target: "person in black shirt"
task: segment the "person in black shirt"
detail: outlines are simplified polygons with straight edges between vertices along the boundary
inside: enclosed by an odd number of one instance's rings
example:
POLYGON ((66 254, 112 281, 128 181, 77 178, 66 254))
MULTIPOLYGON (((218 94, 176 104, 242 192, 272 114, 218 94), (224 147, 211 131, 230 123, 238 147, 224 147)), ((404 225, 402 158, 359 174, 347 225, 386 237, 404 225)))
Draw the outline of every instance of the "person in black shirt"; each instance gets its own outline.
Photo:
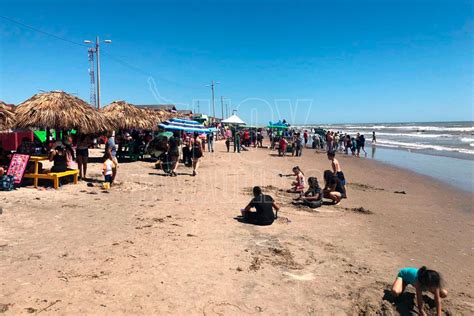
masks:
POLYGON ((179 136, 179 132, 175 131, 173 135, 168 141, 168 155, 170 162, 170 168, 171 170, 170 175, 173 176, 177 176, 176 170, 177 170, 179 158, 179 147, 181 144, 181 140, 179 136))
POLYGON ((344 194, 345 194, 344 189, 338 177, 330 170, 326 170, 323 175, 325 183, 325 186, 323 190, 324 197, 332 200, 336 206, 339 202, 340 202, 344 194))
POLYGON ((271 225, 276 217, 277 219, 277 213, 280 208, 275 203, 272 197, 268 195, 264 195, 260 187, 256 186, 253 190, 254 197, 242 212, 245 221, 252 224, 259 225, 271 225), (255 208, 257 212, 250 212, 251 208, 255 208), (273 213, 273 207, 276 211, 276 214, 273 213))

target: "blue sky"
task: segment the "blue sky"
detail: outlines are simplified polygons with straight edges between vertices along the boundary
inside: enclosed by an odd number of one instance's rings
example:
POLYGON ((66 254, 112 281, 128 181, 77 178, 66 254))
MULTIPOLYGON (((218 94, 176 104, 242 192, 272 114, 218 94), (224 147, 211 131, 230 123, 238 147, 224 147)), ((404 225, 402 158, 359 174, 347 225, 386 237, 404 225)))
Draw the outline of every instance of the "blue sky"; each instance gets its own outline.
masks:
MULTIPOLYGON (((221 116, 220 96, 224 96, 230 108, 238 109, 238 115, 255 124, 284 118, 293 123, 324 123, 473 120, 473 80, 474 8, 470 1, 192 1, 0 1, 0 14, 48 33, 78 43, 98 35, 114 43, 102 46, 102 105, 118 99, 136 104, 175 103, 181 108, 196 108, 199 99, 200 111, 210 114, 210 88, 205 86, 212 80, 221 82, 216 88, 216 115, 221 116)), ((89 86, 87 48, 54 38, 0 18, 0 100, 12 103, 22 102, 40 90, 62 90, 76 94, 85 100, 89 101, 89 86)))

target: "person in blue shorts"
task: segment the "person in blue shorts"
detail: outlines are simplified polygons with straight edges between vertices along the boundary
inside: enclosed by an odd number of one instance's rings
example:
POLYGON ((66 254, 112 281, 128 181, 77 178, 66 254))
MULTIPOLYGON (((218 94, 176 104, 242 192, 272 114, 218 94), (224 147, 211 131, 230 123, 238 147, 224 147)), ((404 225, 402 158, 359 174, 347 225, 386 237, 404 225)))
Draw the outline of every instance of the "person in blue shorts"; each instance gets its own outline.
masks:
POLYGON ((392 286, 391 292, 394 297, 397 297, 405 291, 406 286, 411 285, 416 289, 416 298, 419 314, 425 316, 426 314, 423 308, 424 304, 423 300, 422 291, 428 291, 434 294, 437 312, 436 315, 441 316, 442 311, 441 304, 441 298, 447 297, 447 290, 443 288, 443 282, 440 274, 433 270, 429 270, 424 266, 419 269, 410 267, 402 268, 399 272, 392 286))

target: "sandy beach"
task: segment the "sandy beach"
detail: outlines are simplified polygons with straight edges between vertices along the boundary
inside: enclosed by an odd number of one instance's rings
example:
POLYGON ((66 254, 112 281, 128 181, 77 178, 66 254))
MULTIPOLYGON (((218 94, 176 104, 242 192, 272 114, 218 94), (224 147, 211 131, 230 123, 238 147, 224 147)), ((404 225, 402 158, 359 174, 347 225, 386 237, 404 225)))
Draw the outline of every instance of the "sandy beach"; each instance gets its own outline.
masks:
MULTIPOLYGON (((177 177, 167 177, 150 162, 121 163, 117 178, 118 184, 108 191, 102 191, 97 183, 91 188, 83 180, 77 185, 65 185, 58 189, 39 190, 29 187, 0 194, 0 207, 4 210, 0 217, 0 313, 7 315, 36 313, 49 314, 118 314, 231 315, 236 314, 291 315, 391 315, 416 313, 413 288, 395 304, 385 294, 401 267, 426 265, 443 273, 450 295, 443 303, 444 312, 453 315, 474 315, 473 267, 473 196, 423 176, 369 160, 338 155, 348 183, 348 199, 337 206, 326 205, 316 211, 291 205, 292 195, 285 192, 294 178, 281 178, 277 174, 290 172, 298 164, 307 176, 316 176, 322 183, 322 172, 331 166, 324 153, 306 149, 301 157, 277 157, 276 153, 267 149, 255 149, 239 154, 227 153, 223 142, 217 142, 215 154, 206 153, 197 177, 190 177, 191 169, 180 166, 177 177), (235 218, 251 198, 251 187, 259 185, 281 205, 280 217, 272 226, 261 227, 240 223, 235 218)), ((97 162, 89 164, 89 176, 101 180, 101 165, 97 162)))

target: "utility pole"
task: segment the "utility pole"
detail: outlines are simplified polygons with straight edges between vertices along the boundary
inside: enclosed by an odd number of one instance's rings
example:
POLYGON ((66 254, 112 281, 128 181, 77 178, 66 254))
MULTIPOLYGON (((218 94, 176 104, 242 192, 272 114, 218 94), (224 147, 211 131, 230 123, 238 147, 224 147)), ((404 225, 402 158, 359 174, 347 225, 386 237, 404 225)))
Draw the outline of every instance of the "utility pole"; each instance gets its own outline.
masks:
POLYGON ((211 87, 212 99, 212 115, 215 120, 215 96, 214 89, 215 85, 219 84, 221 82, 215 82, 212 80, 210 85, 206 85, 207 87, 211 87))
POLYGON ((224 106, 223 99, 224 99, 222 95, 221 97, 221 110, 222 116, 221 118, 223 121, 224 117, 224 106))
MULTIPOLYGON (((96 98, 97 109, 100 109, 100 41, 99 36, 96 36, 95 47, 89 49, 91 52, 96 54, 96 61, 97 67, 96 65, 97 72, 96 70, 97 81, 96 79, 97 89, 96 94, 97 100, 96 98)), ((84 40, 85 45, 86 44, 92 44, 92 41, 88 40, 84 40)), ((113 41, 110 40, 105 40, 104 43, 109 44, 113 41)))
POLYGON ((100 107, 100 53, 99 36, 96 36, 96 46, 95 44, 97 67, 97 108, 99 111, 100 107))
POLYGON ((198 99, 197 104, 197 113, 201 114, 200 113, 200 103, 198 102, 200 102, 198 99))
POLYGON ((229 117, 228 104, 226 101, 226 116, 229 117))

